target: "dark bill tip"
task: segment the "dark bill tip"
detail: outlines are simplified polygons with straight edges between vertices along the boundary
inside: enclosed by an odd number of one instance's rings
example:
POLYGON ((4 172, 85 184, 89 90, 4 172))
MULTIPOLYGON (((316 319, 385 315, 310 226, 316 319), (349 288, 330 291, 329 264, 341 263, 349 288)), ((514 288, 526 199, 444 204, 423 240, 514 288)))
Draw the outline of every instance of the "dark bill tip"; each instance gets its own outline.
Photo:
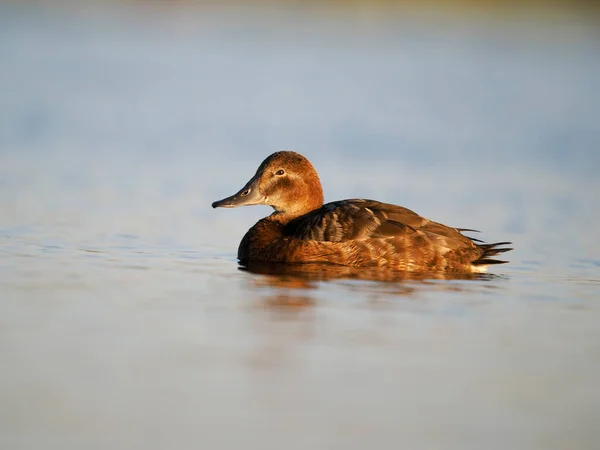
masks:
POLYGON ((233 208, 241 206, 247 206, 251 205, 264 204, 264 199, 260 193, 255 176, 238 192, 229 197, 216 201, 211 204, 212 208, 217 208, 221 207, 228 208, 233 208))
POLYGON ((216 201, 211 204, 212 208, 220 208, 218 207, 230 208, 238 206, 241 206, 237 200, 238 200, 237 196, 233 196, 220 200, 216 201))

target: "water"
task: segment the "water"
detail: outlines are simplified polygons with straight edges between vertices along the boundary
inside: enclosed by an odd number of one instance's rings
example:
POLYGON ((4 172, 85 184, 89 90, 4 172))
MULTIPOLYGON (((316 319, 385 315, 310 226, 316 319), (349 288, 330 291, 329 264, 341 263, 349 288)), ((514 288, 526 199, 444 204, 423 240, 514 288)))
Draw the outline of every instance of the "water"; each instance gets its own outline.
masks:
POLYGON ((432 17, 380 17, 376 20, 305 12, 213 10, 185 6, 48 9, 3 4, 0 8, 0 78, 3 88, 0 112, 0 447, 8 449, 183 448, 384 448, 505 449, 593 449, 600 438, 600 302, 600 181, 596 178, 600 167, 600 42, 595 28, 567 19, 550 24, 432 17), (234 256, 241 236, 268 208, 212 210, 209 203, 239 190, 267 154, 282 148, 295 148, 313 161, 323 181, 326 201, 360 196, 401 204, 442 223, 483 230, 482 239, 514 241, 509 264, 491 269, 492 275, 476 279, 414 279, 383 281, 298 274, 263 275, 239 270, 234 256))

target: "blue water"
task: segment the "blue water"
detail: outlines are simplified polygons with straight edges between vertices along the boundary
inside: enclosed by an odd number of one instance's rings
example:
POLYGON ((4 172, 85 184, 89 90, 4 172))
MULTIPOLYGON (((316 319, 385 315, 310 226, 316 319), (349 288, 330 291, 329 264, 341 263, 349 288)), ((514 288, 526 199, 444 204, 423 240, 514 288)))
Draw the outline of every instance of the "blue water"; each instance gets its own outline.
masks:
POLYGON ((175 4, 52 8, 0 5, 0 361, 0 447, 9 449, 130 448, 379 448, 594 449, 600 437, 600 361, 600 180, 600 41, 594 28, 574 21, 543 21, 380 15, 370 20, 351 15, 285 10, 204 8, 175 4), (413 279, 388 282, 356 279, 258 275, 239 270, 234 256, 243 233, 270 209, 262 207, 212 211, 209 203, 239 190, 269 153, 294 148, 312 161, 321 176, 327 201, 360 196, 400 204, 441 223, 482 230, 481 239, 514 241, 509 264, 492 268, 492 275, 475 280, 413 279))

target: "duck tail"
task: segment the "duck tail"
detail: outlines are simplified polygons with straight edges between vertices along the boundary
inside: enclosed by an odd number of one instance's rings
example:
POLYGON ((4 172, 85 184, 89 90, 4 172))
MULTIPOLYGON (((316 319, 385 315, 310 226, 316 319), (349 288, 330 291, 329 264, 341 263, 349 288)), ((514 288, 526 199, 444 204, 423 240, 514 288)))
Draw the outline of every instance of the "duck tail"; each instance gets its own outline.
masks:
POLYGON ((512 245, 512 242, 500 242, 489 244, 481 243, 481 241, 472 239, 477 247, 483 251, 480 257, 471 263, 472 265, 477 266, 497 264, 503 264, 509 261, 494 259, 493 257, 498 254, 513 250, 513 247, 503 247, 507 245, 512 245))

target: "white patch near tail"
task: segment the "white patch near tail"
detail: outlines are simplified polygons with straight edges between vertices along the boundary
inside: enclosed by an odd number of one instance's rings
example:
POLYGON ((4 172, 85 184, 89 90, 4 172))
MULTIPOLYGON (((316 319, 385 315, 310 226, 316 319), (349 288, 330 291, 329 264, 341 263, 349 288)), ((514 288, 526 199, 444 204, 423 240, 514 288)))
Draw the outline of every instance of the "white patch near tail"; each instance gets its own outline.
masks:
POLYGON ((489 265, 471 265, 471 269, 473 273, 483 273, 487 272, 489 265))

